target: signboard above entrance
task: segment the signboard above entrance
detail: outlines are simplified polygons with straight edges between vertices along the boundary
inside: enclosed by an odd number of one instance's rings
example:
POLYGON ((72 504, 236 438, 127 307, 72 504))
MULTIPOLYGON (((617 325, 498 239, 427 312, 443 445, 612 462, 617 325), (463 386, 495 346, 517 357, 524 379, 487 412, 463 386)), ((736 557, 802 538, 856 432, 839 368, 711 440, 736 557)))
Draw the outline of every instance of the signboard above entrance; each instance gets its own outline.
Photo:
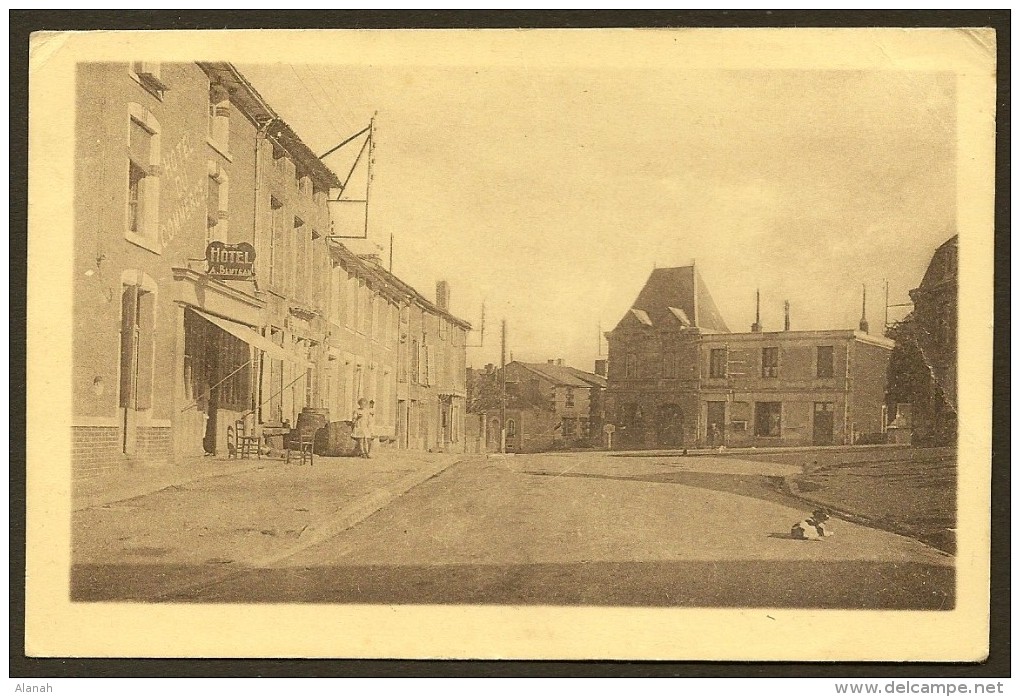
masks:
POLYGON ((219 241, 213 241, 208 244, 206 251, 206 260, 208 264, 207 275, 213 278, 233 280, 253 280, 254 273, 255 250, 250 243, 227 244, 219 241))

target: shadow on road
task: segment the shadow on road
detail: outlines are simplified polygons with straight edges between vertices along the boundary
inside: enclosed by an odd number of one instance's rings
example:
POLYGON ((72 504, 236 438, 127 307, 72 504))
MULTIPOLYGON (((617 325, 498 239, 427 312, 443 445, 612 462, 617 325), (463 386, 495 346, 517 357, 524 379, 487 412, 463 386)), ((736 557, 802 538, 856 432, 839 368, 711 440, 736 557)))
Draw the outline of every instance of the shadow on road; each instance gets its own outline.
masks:
MULTIPOLYGON (((325 566, 239 570, 234 577, 198 590, 182 593, 167 602, 199 603, 482 604, 565 605, 676 607, 751 607, 928 610, 952 610, 956 601, 954 568, 917 562, 897 563, 858 561, 834 562, 745 560, 504 564, 325 566)), ((157 575, 167 583, 195 576, 194 567, 152 564, 131 565, 77 566, 72 569, 72 601, 84 602, 145 600, 133 590, 157 575)))
POLYGON ((668 484, 674 484, 739 495, 810 511, 810 505, 782 490, 782 477, 754 474, 737 474, 681 471, 628 475, 618 475, 584 472, 570 472, 560 473, 540 471, 525 471, 521 473, 537 476, 584 478, 668 484))

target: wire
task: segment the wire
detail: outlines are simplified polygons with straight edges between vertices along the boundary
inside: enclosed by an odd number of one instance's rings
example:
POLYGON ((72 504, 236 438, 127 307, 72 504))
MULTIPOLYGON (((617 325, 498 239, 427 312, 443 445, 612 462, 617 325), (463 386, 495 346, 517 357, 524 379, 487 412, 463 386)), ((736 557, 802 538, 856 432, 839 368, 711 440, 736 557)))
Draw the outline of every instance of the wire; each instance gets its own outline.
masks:
POLYGON ((325 107, 312 90, 293 64, 288 63, 287 65, 294 74, 305 91, 317 107, 319 111, 329 123, 330 127, 338 132, 341 132, 336 123, 333 119, 331 114, 331 110, 325 107))

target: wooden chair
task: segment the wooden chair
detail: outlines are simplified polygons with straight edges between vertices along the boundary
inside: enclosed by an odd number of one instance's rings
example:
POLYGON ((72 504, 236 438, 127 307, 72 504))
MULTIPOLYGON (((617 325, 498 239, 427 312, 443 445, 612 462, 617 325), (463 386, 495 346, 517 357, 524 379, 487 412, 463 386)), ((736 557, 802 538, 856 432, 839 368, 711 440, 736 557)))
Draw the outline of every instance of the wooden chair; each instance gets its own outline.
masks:
POLYGON ((306 457, 310 465, 314 465, 314 446, 315 436, 318 430, 314 425, 304 424, 299 423, 298 427, 291 430, 289 434, 285 439, 285 449, 286 453, 285 462, 289 464, 292 450, 296 450, 300 455, 300 465, 305 464, 306 457))
POLYGON ((243 418, 235 422, 235 452, 238 459, 250 458, 254 453, 257 459, 261 459, 260 437, 253 432, 250 433, 247 428, 246 420, 243 418))

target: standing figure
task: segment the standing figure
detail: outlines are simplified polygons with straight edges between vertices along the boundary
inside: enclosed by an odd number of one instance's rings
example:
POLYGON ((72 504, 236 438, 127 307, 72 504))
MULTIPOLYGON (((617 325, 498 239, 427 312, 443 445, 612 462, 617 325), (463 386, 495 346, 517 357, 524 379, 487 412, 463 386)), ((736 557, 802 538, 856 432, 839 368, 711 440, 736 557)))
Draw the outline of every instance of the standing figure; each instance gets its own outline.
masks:
POLYGON ((369 458, 368 441, 371 436, 371 416, 368 407, 367 399, 361 398, 358 401, 358 408, 354 416, 354 422, 352 436, 356 442, 358 456, 365 458, 369 458))
POLYGON ((366 457, 371 457, 371 453, 375 437, 375 400, 369 400, 368 407, 368 418, 366 426, 367 430, 366 449, 366 457))

